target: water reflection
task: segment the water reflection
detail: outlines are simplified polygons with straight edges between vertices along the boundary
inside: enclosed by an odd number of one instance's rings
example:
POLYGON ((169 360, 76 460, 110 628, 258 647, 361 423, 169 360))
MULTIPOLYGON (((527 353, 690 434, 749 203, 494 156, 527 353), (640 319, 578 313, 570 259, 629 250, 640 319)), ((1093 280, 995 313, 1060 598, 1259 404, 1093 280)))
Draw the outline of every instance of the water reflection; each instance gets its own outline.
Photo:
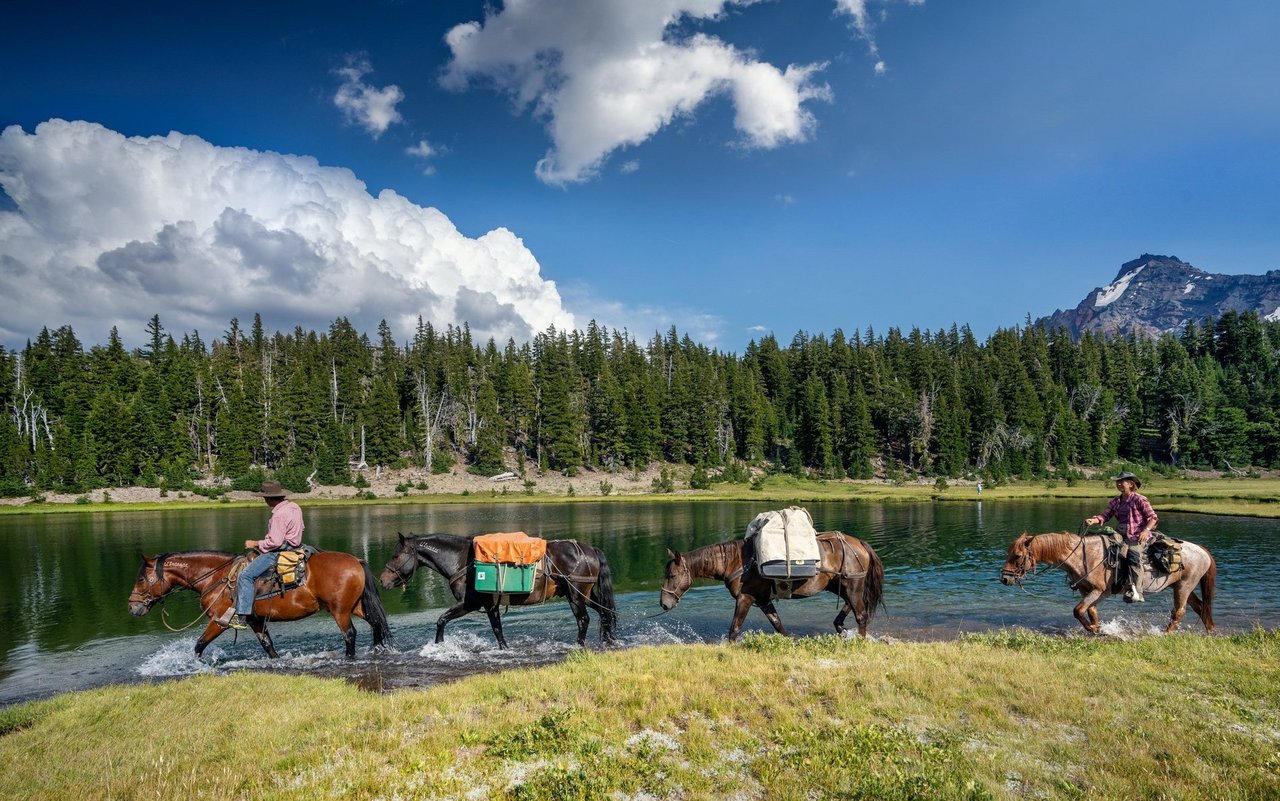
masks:
MULTIPOLYGON (((452 601, 441 579, 423 570, 405 591, 383 591, 399 652, 345 663, 336 626, 328 616, 272 627, 278 648, 291 656, 268 666, 254 638, 222 636, 209 650, 210 661, 198 664, 189 654, 200 625, 180 635, 167 631, 157 612, 140 619, 129 616, 124 604, 139 565, 138 553, 232 548, 265 528, 266 508, 213 508, 205 510, 0 516, 0 704, 72 688, 240 667, 352 676, 364 683, 403 687, 502 665, 538 664, 562 658, 574 639, 573 617, 563 602, 511 610, 503 621, 514 648, 498 655, 484 615, 475 614, 450 624, 447 649, 433 651, 434 620, 452 601)), ((620 634, 628 646, 665 642, 719 641, 728 627, 733 602, 719 583, 699 583, 670 615, 659 615, 657 599, 666 549, 683 550, 739 536, 761 503, 628 503, 358 506, 306 508, 307 540, 323 548, 354 553, 379 571, 394 549, 397 532, 468 534, 516 529, 551 539, 574 538, 602 549, 611 564, 620 609, 620 634)), ((1059 572, 1041 573, 1025 593, 999 585, 998 572, 1009 541, 1021 531, 1074 530, 1083 517, 1098 512, 1099 502, 1031 502, 986 503, 822 503, 809 506, 820 529, 839 529, 870 541, 886 563, 886 605, 871 625, 872 636, 918 640, 1015 625, 1048 632, 1074 632, 1077 626, 1069 611, 1075 600, 1059 572)), ((1280 576, 1253 567, 1270 559, 1280 539, 1274 521, 1166 513, 1161 529, 1207 546, 1220 566, 1214 616, 1223 632, 1275 625, 1280 617, 1280 576)), ((1137 631, 1164 627, 1172 597, 1164 592, 1138 608, 1104 600, 1099 612, 1114 630, 1137 631)), ((828 633, 839 606, 834 595, 778 603, 782 618, 794 634, 828 633)), ((201 614, 194 594, 181 591, 167 603, 173 625, 185 624, 201 614)), ((767 621, 754 609, 747 619, 747 630, 767 630, 767 621)), ((357 621, 360 652, 370 641, 368 627, 357 621)), ((1200 622, 1189 615, 1182 626, 1194 631, 1200 622)), ((594 617, 589 642, 598 643, 598 625, 594 617)))

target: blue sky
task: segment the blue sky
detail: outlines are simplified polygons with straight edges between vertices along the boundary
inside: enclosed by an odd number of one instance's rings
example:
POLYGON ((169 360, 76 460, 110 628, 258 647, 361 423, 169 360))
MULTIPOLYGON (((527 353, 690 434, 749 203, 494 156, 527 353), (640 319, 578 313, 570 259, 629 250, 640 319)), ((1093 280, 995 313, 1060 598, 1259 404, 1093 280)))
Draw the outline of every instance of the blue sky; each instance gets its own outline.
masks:
POLYGON ((482 335, 520 338, 549 324, 582 327, 593 318, 643 339, 672 325, 708 344, 736 352, 764 331, 778 335, 970 324, 979 335, 1072 305, 1142 252, 1172 254, 1214 273, 1260 273, 1280 266, 1280 6, 1271 2, 958 0, 783 0, 731 3, 720 0, 538 0, 478 2, 80 4, 8 2, 0 57, 0 293, 0 343, 19 345, 45 325, 72 324, 84 342, 102 341, 112 324, 134 345, 154 312, 175 333, 198 328, 207 340, 259 310, 269 328, 320 327, 341 314, 369 332, 385 317, 403 339, 418 313, 440 325, 465 319, 482 335))

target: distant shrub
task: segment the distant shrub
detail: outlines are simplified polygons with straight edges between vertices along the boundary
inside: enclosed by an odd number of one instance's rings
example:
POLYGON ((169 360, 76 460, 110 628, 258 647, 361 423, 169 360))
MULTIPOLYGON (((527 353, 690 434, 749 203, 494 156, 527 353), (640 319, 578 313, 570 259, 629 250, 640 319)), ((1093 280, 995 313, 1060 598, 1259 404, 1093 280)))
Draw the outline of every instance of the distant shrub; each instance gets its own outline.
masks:
POLYGON ((267 478, 266 472, 262 469, 258 468, 253 468, 243 474, 232 479, 230 489, 238 491, 244 491, 255 492, 260 490, 262 484, 267 478))
POLYGON ((743 484, 748 483, 752 477, 750 472, 741 462, 733 461, 719 472, 711 478, 711 482, 743 484))
POLYGON ((674 479, 670 468, 664 466, 661 470, 659 476, 651 480, 651 491, 657 494, 669 494, 674 492, 674 479))
POLYGON ((689 478, 689 485, 691 489, 709 489, 711 485, 711 479, 704 467, 700 464, 696 465, 689 478))
POLYGON ((364 489, 370 487, 371 485, 365 476, 363 472, 358 472, 354 482, 354 487, 358 489, 364 489))
POLYGON ((944 476, 938 476, 934 483, 935 490, 939 492, 944 492, 949 488, 949 484, 944 476))
POLYGON ((606 480, 600 480, 599 485, 600 491, 602 496, 607 496, 611 495, 614 489, 613 485, 606 480))
POLYGON ((398 493, 402 493, 407 494, 412 487, 407 483, 401 483, 396 485, 394 491, 398 493))

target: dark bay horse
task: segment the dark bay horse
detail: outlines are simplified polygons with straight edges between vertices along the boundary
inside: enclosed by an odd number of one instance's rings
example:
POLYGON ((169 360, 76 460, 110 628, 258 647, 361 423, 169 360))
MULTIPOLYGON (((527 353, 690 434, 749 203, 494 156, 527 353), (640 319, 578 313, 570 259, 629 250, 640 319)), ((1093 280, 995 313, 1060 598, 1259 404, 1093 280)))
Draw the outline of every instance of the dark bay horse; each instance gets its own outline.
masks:
MULTIPOLYGON (((307 563, 305 583, 279 596, 255 601, 252 614, 246 621, 271 659, 278 656, 267 628, 268 622, 299 620, 325 608, 331 613, 342 634, 347 658, 355 657, 356 634, 351 615, 363 618, 372 628, 374 648, 390 642, 390 631, 386 615, 377 592, 374 576, 367 565, 352 555, 331 551, 320 551, 311 556, 307 563)), ((224 552, 206 551, 189 551, 142 557, 143 562, 128 600, 129 610, 135 617, 145 615, 154 604, 178 589, 189 589, 199 594, 201 606, 210 620, 195 646, 195 655, 200 658, 207 645, 227 629, 215 620, 235 602, 236 589, 232 569, 243 556, 224 552)))
POLYGON ((852 611, 857 622, 859 635, 865 636, 867 627, 876 609, 882 606, 884 571, 880 558, 869 544, 855 537, 836 531, 818 534, 821 557, 817 574, 811 578, 782 581, 762 577, 752 563, 753 544, 748 540, 733 540, 708 545, 683 553, 668 551, 664 582, 660 594, 660 603, 664 610, 673 609, 696 578, 720 579, 737 602, 728 635, 729 642, 735 640, 752 605, 758 605, 778 633, 786 634, 773 602, 779 588, 784 591, 781 597, 804 598, 828 591, 843 599, 845 603, 833 622, 837 632, 843 632, 846 617, 852 611))
MULTIPOLYGON (((589 624, 588 607, 599 613, 602 641, 613 643, 617 614, 610 570, 604 555, 599 549, 570 540, 549 540, 532 592, 507 594, 510 605, 532 605, 560 596, 566 598, 578 625, 577 643, 584 646, 589 624)), ((508 647, 502 629, 498 600, 490 593, 476 591, 470 579, 474 562, 472 538, 441 534, 400 536, 393 555, 379 577, 385 589, 407 585, 420 564, 443 576, 457 603, 441 615, 436 624, 436 643, 444 642, 444 628, 449 621, 482 608, 486 613, 500 648, 508 647)))
MULTIPOLYGON (((1116 585, 1116 572, 1120 566, 1111 567, 1106 564, 1105 553, 1109 540, 1100 536, 1058 532, 1029 535, 1024 532, 1011 543, 1000 579, 1004 585, 1020 584, 1029 573, 1034 574, 1038 562, 1061 569, 1067 574, 1069 586, 1081 594, 1082 599, 1074 608, 1074 616, 1089 633, 1098 634, 1101 628, 1096 607, 1099 600, 1107 595, 1121 593, 1126 588, 1116 585)), ((1184 541, 1181 545, 1182 567, 1170 574, 1156 574, 1144 568, 1140 588, 1144 593, 1159 592, 1167 588, 1173 588, 1173 610, 1165 632, 1174 632, 1184 616, 1188 603, 1201 619, 1207 632, 1213 632, 1212 607, 1216 577, 1216 562, 1210 553, 1199 545, 1184 541), (1198 585, 1201 593, 1199 598, 1194 591, 1198 585)))

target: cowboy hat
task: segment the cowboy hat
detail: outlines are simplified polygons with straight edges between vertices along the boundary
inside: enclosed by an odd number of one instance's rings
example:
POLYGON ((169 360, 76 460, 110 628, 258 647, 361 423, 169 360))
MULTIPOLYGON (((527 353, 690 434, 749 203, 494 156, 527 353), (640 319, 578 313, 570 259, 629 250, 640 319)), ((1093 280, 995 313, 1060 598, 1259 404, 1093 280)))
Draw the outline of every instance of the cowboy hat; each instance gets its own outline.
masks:
POLYGON ((1125 471, 1109 479, 1113 482, 1117 482, 1123 480, 1129 480, 1133 482, 1136 490, 1137 489, 1142 487, 1141 481, 1134 473, 1127 471, 1125 471))
POLYGON ((273 480, 263 481, 260 491, 253 494, 266 498, 280 498, 287 497, 289 493, 285 490, 279 481, 273 480))

